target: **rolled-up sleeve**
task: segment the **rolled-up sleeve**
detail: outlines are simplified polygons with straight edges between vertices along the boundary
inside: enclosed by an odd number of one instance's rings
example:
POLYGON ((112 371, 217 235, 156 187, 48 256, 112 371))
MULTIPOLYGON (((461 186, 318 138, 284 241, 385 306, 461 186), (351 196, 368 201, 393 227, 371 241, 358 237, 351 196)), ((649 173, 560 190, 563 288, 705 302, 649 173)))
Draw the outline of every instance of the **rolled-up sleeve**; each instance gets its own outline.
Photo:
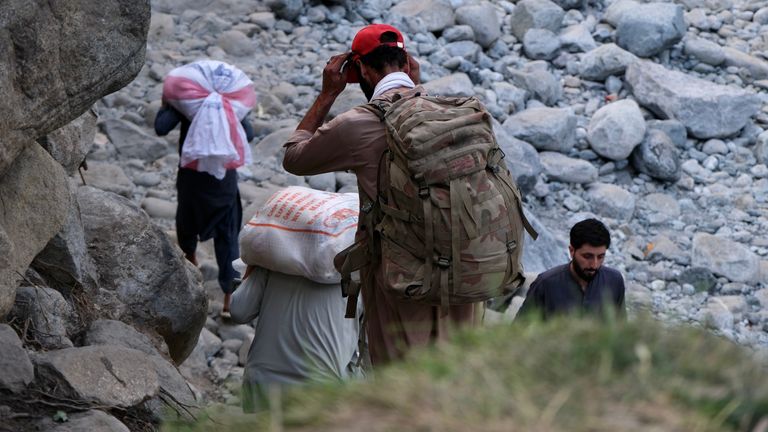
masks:
POLYGON ((295 130, 285 144, 285 153, 283 164, 285 170, 295 175, 314 175, 328 172, 349 170, 357 168, 364 163, 359 155, 361 141, 364 137, 365 131, 370 129, 370 119, 364 114, 352 110, 337 117, 320 127, 314 134, 305 130, 295 130))

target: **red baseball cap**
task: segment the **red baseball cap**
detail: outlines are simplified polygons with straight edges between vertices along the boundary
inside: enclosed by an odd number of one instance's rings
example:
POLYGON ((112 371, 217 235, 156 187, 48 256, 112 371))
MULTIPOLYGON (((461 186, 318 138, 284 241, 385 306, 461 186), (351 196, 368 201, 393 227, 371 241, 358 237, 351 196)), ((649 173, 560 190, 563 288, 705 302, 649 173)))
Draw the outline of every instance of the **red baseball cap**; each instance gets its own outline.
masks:
MULTIPOLYGON (((349 60, 351 62, 369 53, 381 45, 391 46, 405 49, 403 34, 392 25, 382 24, 371 24, 358 31, 353 40, 351 47, 352 54, 349 60), (396 41, 392 42, 382 42, 381 39, 385 33, 394 33, 396 36, 396 41)), ((357 69, 351 65, 347 65, 347 83, 355 83, 359 82, 360 77, 357 69)))

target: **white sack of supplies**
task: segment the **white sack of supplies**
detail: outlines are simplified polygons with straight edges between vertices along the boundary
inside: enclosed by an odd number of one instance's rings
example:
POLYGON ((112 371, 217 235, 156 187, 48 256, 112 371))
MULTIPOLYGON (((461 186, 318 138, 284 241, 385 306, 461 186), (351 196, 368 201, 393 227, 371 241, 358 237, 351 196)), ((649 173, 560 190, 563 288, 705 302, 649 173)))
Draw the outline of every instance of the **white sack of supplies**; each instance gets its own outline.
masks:
POLYGON ((333 261, 335 255, 353 243, 358 222, 359 210, 359 198, 357 193, 332 193, 294 186, 283 189, 275 193, 244 227, 239 238, 241 259, 247 264, 257 266, 287 274, 302 276, 318 283, 331 284, 340 282, 341 276, 334 268, 333 261))
POLYGON ((251 152, 241 121, 253 107, 256 101, 256 96, 252 82, 241 70, 224 62, 209 60, 201 60, 174 69, 165 77, 163 85, 163 100, 183 114, 191 123, 182 149, 180 166, 208 173, 220 180, 225 176, 227 169, 234 169, 253 162, 251 152))

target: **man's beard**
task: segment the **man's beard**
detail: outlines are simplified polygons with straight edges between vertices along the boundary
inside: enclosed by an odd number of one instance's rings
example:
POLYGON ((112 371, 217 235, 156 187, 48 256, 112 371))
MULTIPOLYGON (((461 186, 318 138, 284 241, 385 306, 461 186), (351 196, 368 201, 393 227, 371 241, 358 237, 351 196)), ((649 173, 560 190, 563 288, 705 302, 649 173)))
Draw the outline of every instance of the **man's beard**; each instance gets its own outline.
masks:
POLYGON ((368 101, 372 99, 375 88, 375 87, 371 85, 361 76, 359 80, 359 85, 365 96, 368 101))
POLYGON ((574 258, 572 261, 574 271, 578 277, 585 281, 589 282, 589 281, 593 280, 600 268, 594 270, 592 273, 587 273, 578 263, 574 258))

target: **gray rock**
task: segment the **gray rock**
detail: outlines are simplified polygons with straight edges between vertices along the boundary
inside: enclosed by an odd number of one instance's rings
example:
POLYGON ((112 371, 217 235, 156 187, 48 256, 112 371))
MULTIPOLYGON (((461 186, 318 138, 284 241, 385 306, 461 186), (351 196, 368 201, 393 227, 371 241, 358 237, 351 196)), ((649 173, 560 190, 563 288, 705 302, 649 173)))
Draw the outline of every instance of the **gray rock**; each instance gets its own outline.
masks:
POLYGON ((615 44, 608 43, 586 53, 581 60, 579 72, 582 78, 589 80, 601 81, 613 75, 623 75, 627 67, 638 59, 635 55, 621 48, 615 44))
POLYGON ((568 262, 568 245, 561 232, 556 231, 543 224, 532 212, 526 212, 527 218, 539 235, 535 241, 530 238, 526 233, 525 237, 522 261, 526 272, 534 272, 539 273, 547 270, 555 266, 568 262))
MULTIPOLYGON (((170 403, 178 408, 187 407, 192 407, 196 400, 195 396, 189 385, 178 369, 163 357, 150 355, 148 358, 149 363, 157 375, 160 386, 164 392, 166 392, 173 396, 173 402, 170 403)), ((162 417, 165 413, 165 405, 158 399, 157 408, 154 410, 162 417)))
POLYGON ((62 127, 82 115, 99 99, 129 83, 138 73, 144 64, 146 37, 150 20, 150 3, 122 0, 108 0, 104 2, 64 3, 30 3, 18 1, 3 2, 3 28, 7 30, 0 38, 0 65, 14 65, 12 69, 4 68, 0 76, 0 111, 5 113, 0 129, 3 143, 0 153, 0 172, 4 175, 22 150, 33 145, 32 141, 62 127))
POLYGON ((475 41, 475 35, 473 29, 468 25, 456 25, 445 30, 441 36, 446 42, 465 41, 475 41))
POLYGON ((689 255, 683 252, 678 245, 673 242, 670 238, 665 235, 656 235, 651 240, 652 247, 647 254, 647 259, 652 262, 665 261, 672 261, 682 265, 686 265, 690 263, 690 259, 689 255))
POLYGON ((683 270, 677 278, 678 283, 682 285, 688 284, 693 286, 697 292, 711 292, 716 286, 717 280, 710 270, 709 268, 701 267, 688 267, 683 270))
POLYGON ((254 328, 248 325, 244 324, 238 325, 226 325, 220 326, 219 331, 219 335, 224 339, 236 339, 244 341, 253 338, 255 334, 254 328))
POLYGON ((751 79, 759 80, 768 78, 768 62, 751 55, 730 47, 723 48, 725 66, 742 68, 749 72, 751 79))
POLYGON ((594 183, 589 189, 586 194, 586 198, 590 202, 592 210, 597 214, 607 217, 622 221, 627 221, 631 220, 635 210, 635 198, 633 194, 618 186, 604 183, 594 183))
POLYGON ((754 296, 758 301, 759 305, 763 308, 768 308, 768 288, 763 288, 763 289, 755 291, 753 294, 754 296))
POLYGON ((50 288, 28 287, 20 287, 17 291, 15 305, 10 314, 21 322, 28 322, 30 339, 36 340, 44 349, 56 349, 72 347, 73 343, 68 336, 76 333, 79 328, 78 318, 72 307, 59 292, 50 288))
POLYGON ((724 237, 703 233, 696 233, 693 238, 692 251, 692 266, 709 268, 714 274, 722 276, 734 282, 757 282, 759 277, 759 258, 744 245, 724 237))
POLYGON ((439 32, 453 25, 455 21, 454 12, 452 7, 448 2, 440 0, 406 0, 393 6, 390 10, 391 15, 404 18, 420 25, 419 31, 439 32))
POLYGON ((505 69, 505 75, 511 79, 514 84, 523 89, 528 91, 531 97, 540 101, 546 105, 551 106, 555 105, 561 99, 563 90, 562 84, 558 78, 548 70, 548 63, 543 61, 533 61, 524 66, 522 70, 518 70, 511 68, 505 69))
POLYGON ((109 192, 115 193, 123 196, 127 198, 132 198, 135 186, 119 165, 103 162, 94 161, 88 163, 88 169, 83 172, 83 177, 87 185, 109 192))
POLYGON ((637 213, 639 218, 644 220, 651 225, 657 225, 666 223, 679 218, 681 214, 681 210, 676 198, 670 195, 662 193, 651 193, 638 200, 637 207, 637 213))
POLYGON ((475 96, 474 87, 469 77, 463 73, 454 73, 454 74, 442 77, 428 82, 424 84, 424 87, 430 95, 449 96, 461 96, 465 97, 470 96, 475 96))
POLYGON ((475 41, 480 44, 483 48, 488 48, 497 40, 501 37, 501 21, 497 13, 496 7, 488 1, 483 1, 477 4, 472 4, 460 7, 456 11, 456 19, 457 23, 470 26, 472 29, 475 37, 475 41))
POLYGON ((545 173, 549 179, 566 183, 591 183, 597 181, 598 175, 597 168, 587 161, 572 158, 556 152, 545 151, 540 153, 541 162, 545 173))
POLYGON ((654 130, 659 130, 665 133, 670 138, 677 148, 682 149, 686 147, 687 133, 685 126, 681 123, 675 120, 654 120, 656 119, 646 121, 646 127, 647 131, 654 130))
POLYGON ((754 155, 758 163, 768 164, 768 131, 765 131, 758 136, 756 144, 754 150, 754 155))
POLYGON ((151 15, 148 37, 151 43, 159 43, 173 36, 176 30, 174 15, 160 12, 153 12, 151 15))
POLYGON ((85 412, 70 414, 67 417, 67 421, 63 423, 58 423, 49 418, 45 418, 39 422, 36 430, 43 430, 51 432, 75 432, 88 431, 111 432, 130 432, 129 428, 116 418, 102 411, 96 410, 90 410, 85 412))
POLYGON ((507 82, 506 81, 492 83, 491 87, 497 98, 497 105, 505 109, 507 113, 512 113, 524 110, 526 100, 527 92, 507 82))
POLYGON ((534 147, 530 144, 510 136, 503 127, 503 126, 494 120, 493 127, 498 145, 505 154, 504 160, 506 164, 522 193, 527 194, 532 192, 538 179, 538 175, 542 172, 543 168, 538 153, 534 147))
POLYGON ((626 83, 639 103, 663 118, 672 118, 682 122, 693 136, 700 138, 726 137, 735 134, 745 126, 752 115, 757 113, 761 105, 760 98, 753 93, 716 84, 675 71, 670 70, 649 61, 639 61, 630 65, 626 73, 626 83))
POLYGON ((301 14, 303 3, 301 0, 267 0, 265 3, 278 17, 290 21, 295 20, 301 14))
POLYGON ((716 297, 711 297, 708 300, 706 305, 700 310, 699 317, 700 321, 713 328, 723 331, 731 330, 733 327, 734 316, 725 304, 716 297))
POLYGON ((686 33, 687 28, 684 20, 682 7, 671 3, 649 3, 628 9, 622 13, 616 31, 616 43, 621 47, 641 57, 649 57, 657 54, 671 47, 681 40, 686 33))
POLYGON ((559 35, 560 43, 562 48, 570 52, 588 52, 597 48, 597 45, 588 28, 583 24, 576 24, 565 28, 559 35))
POLYGON ((523 42, 523 46, 527 57, 537 60, 550 60, 555 57, 560 48, 560 40, 556 34, 549 30, 533 28, 526 32, 523 42))
POLYGON ((646 131, 645 121, 639 107, 635 101, 626 99, 608 104, 599 109, 592 117, 587 130, 587 138, 592 149, 598 154, 608 159, 617 160, 626 159, 637 145, 642 141, 646 131))
POLYGON ((151 397, 157 395, 160 387, 157 374, 154 370, 147 355, 137 350, 115 346, 88 346, 90 347, 72 348, 46 352, 35 356, 34 361, 39 379, 55 388, 66 396, 78 399, 93 401, 99 404, 127 408, 138 404, 151 397))
POLYGON ((530 143, 538 150, 558 151, 566 154, 575 144, 576 117, 570 109, 550 108, 542 107, 529 109, 508 117, 503 126, 507 133, 514 137, 530 143))
POLYGON ((473 63, 477 60, 478 56, 482 49, 479 45, 472 41, 464 40, 466 41, 461 41, 449 43, 444 46, 446 53, 452 58, 458 57, 473 63))
POLYGON ((162 178, 160 173, 154 172, 142 172, 137 174, 133 177, 133 181, 137 186, 148 187, 153 187, 158 185, 162 182, 162 178))
POLYGON ((26 350, 22 347, 22 343, 13 329, 8 324, 0 324, 0 342, 3 348, 0 352, 0 368, 3 372, 0 376, 0 389, 16 393, 22 392, 34 379, 34 368, 27 354, 26 350))
POLYGON ((335 173, 331 172, 307 177, 307 181, 310 187, 314 189, 319 190, 331 192, 336 192, 336 178, 335 173))
POLYGON ((512 33, 521 41, 529 29, 536 28, 548 29, 554 33, 558 33, 565 13, 562 8, 553 2, 548 0, 522 0, 516 4, 516 6, 512 12, 510 22, 512 33))
POLYGON ((45 279, 46 285, 59 291, 67 296, 78 295, 94 296, 97 290, 98 282, 98 274, 95 264, 88 254, 79 206, 76 201, 72 199, 66 221, 62 228, 37 255, 31 264, 31 268, 38 272, 45 279))
POLYGON ((698 38, 690 38, 686 40, 684 47, 685 53, 697 59, 702 62, 713 66, 717 66, 721 64, 725 61, 725 53, 720 45, 706 39, 698 38))
POLYGON ((169 153, 169 147, 165 140, 158 137, 147 134, 143 129, 132 123, 126 121, 115 119, 109 119, 99 124, 100 129, 108 136, 121 158, 137 158, 149 162, 154 161, 164 156, 169 153))
MULTIPOLYGON (((151 356, 160 356, 160 351, 155 346, 150 338, 127 324, 120 321, 112 320, 100 319, 92 322, 85 334, 83 338, 83 345, 87 346, 92 345, 115 345, 133 349, 143 352, 151 356)), ((162 351, 166 353, 167 347, 161 341, 157 341, 162 344, 162 351)))
POLYGON ((371 1, 366 1, 359 5, 357 12, 365 19, 372 20, 380 17, 388 10, 392 7, 393 0, 375 0, 371 1))
POLYGON ((147 197, 141 201, 141 207, 151 218, 168 219, 175 219, 176 213, 176 204, 170 201, 163 199, 152 197, 147 197))
POLYGON ((244 343, 244 341, 239 339, 229 339, 222 342, 222 348, 233 353, 239 353, 240 349, 244 343))
POLYGON ((99 270, 101 292, 96 301, 101 306, 102 316, 149 327, 161 334, 168 346, 171 356, 178 364, 192 351, 207 314, 207 299, 199 279, 199 274, 182 256, 165 232, 151 223, 147 215, 133 203, 121 197, 89 187, 80 187, 77 192, 77 198, 81 208, 88 249, 99 270))
POLYGON ((69 174, 75 173, 93 144, 96 128, 96 124, 97 116, 93 109, 89 109, 82 115, 68 124, 50 133, 37 141, 51 154, 54 159, 64 167, 65 171, 69 174))
POLYGON ((247 35, 240 31, 234 30, 230 30, 224 32, 218 36, 218 46, 222 48, 226 53, 235 57, 241 57, 253 55, 256 51, 256 46, 253 42, 247 35))
POLYGON ((275 16, 273 12, 255 12, 249 15, 249 22, 256 24, 263 29, 270 30, 274 28, 276 21, 275 16))
POLYGON ((702 147, 702 152, 708 155, 719 154, 724 155, 728 153, 728 148, 725 142, 721 140, 717 139, 711 139, 706 142, 702 147))
POLYGON ((29 144, 3 173, 0 185, 0 249, 0 317, 4 317, 13 305, 20 274, 24 274, 36 255, 41 251, 55 234, 60 231, 67 218, 71 199, 68 189, 68 181, 64 169, 40 146, 30 140, 29 144))
POLYGON ((625 12, 641 6, 639 2, 632 0, 619 0, 612 3, 605 10, 602 20, 614 27, 618 27, 618 25, 625 12))
POLYGON ((201 349, 205 357, 213 357, 221 350, 222 346, 222 340, 218 336, 214 334, 206 328, 203 328, 198 339, 197 344, 201 349))
POLYGON ((633 152, 631 157, 631 161, 635 169, 652 177, 664 181, 669 181, 674 182, 680 179, 680 170, 681 164, 679 151, 673 142, 664 132, 657 130, 649 130, 642 142, 633 152))

